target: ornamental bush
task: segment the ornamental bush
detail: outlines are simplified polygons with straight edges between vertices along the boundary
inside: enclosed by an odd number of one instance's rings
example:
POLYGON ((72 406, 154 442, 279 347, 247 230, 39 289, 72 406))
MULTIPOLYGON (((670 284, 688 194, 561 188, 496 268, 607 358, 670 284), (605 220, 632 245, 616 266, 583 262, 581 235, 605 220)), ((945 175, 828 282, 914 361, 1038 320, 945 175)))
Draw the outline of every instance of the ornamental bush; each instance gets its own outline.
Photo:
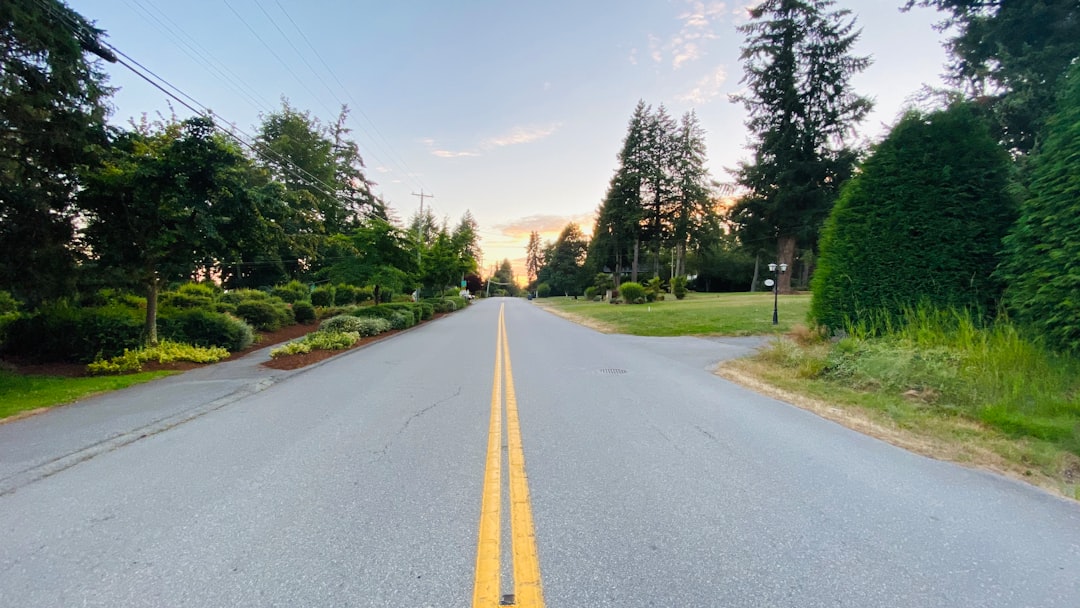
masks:
POLYGON ((864 317, 900 322, 905 309, 918 307, 972 309, 992 316, 1003 287, 993 274, 999 263, 1002 239, 1016 215, 1016 204, 1010 192, 1011 160, 992 137, 986 123, 970 105, 959 105, 926 115, 913 111, 904 116, 884 141, 877 145, 856 176, 845 187, 822 232, 819 263, 812 282, 811 320, 837 331, 864 317))
POLYGON ((315 320, 317 316, 314 306, 310 302, 302 300, 293 302, 292 306, 293 316, 297 323, 309 323, 315 320))
POLYGON ((620 297, 628 303, 644 303, 646 295, 646 290, 644 286, 639 283, 628 281, 620 284, 619 291, 620 297))
POLYGON ((330 285, 325 285, 314 289, 311 293, 311 303, 315 306, 333 306, 335 303, 335 298, 336 290, 334 286, 330 285))
POLYGON ((338 284, 335 288, 334 303, 337 305, 350 305, 356 303, 357 292, 357 288, 348 284, 338 284))
POLYGON ((293 303, 308 299, 310 291, 307 285, 295 280, 293 280, 284 285, 276 286, 271 290, 271 295, 275 296, 288 303, 293 303))
POLYGON ((16 318, 9 323, 6 329, 7 337, 3 345, 5 352, 32 360, 55 361, 89 362, 100 357, 106 358, 121 355, 125 349, 137 349, 143 342, 144 317, 139 311, 115 304, 96 308, 84 308, 61 303, 41 308, 36 314, 16 318))
POLYGON ((196 309, 192 310, 175 312, 159 318, 158 326, 160 338, 205 347, 221 347, 234 352, 246 349, 254 343, 254 329, 242 320, 229 314, 196 309))
POLYGON ((673 294, 678 301, 684 299, 687 294, 687 279, 683 276, 673 278, 672 285, 673 294))
POLYGON ((257 329, 265 331, 276 331, 285 325, 291 325, 294 321, 291 310, 282 302, 273 302, 269 297, 265 300, 248 300, 237 304, 237 315, 257 329))

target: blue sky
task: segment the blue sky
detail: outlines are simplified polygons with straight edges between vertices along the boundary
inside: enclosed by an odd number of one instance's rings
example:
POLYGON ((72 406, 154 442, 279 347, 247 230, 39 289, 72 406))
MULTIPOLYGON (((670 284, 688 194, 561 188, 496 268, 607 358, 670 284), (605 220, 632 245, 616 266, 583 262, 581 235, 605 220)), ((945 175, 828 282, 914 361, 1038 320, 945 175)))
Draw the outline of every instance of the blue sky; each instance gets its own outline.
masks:
MULTIPOLYGON (((727 99, 741 88, 738 24, 745 22, 747 1, 701 2, 682 0, 546 0, 542 2, 451 1, 197 0, 69 0, 70 6, 105 30, 112 44, 245 131, 252 132, 260 114, 279 108, 281 97, 329 123, 343 102, 352 107, 351 126, 377 189, 404 220, 417 209, 421 189, 436 196, 426 202, 453 225, 467 208, 479 220, 487 269, 503 258, 522 259, 529 230, 539 230, 550 239, 570 220, 588 225, 605 191, 633 107, 640 98, 677 116, 693 108, 706 130, 710 171, 721 182, 731 179, 726 169, 747 157, 743 108, 727 99)), ((859 130, 862 138, 878 138, 923 84, 938 85, 946 57, 933 25, 941 16, 924 8, 901 14, 902 0, 840 0, 837 6, 852 9, 863 32, 857 52, 872 56, 875 64, 854 81, 857 92, 876 99, 876 110, 859 130)), ((166 96, 117 65, 106 65, 116 92, 113 122, 122 123, 143 113, 168 113, 166 96)), ((190 112, 177 106, 178 117, 190 112)))

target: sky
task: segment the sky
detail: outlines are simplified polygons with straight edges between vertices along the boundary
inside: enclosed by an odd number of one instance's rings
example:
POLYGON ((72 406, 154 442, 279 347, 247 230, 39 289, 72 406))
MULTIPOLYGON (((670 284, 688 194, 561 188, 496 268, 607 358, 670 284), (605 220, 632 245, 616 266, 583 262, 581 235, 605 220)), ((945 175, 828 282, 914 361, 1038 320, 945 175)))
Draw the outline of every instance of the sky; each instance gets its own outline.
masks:
MULTIPOLYGON (((67 0, 70 6, 106 32, 106 41, 243 131, 254 134, 260 116, 280 108, 282 99, 330 124, 344 103, 351 109, 348 124, 364 158, 368 177, 402 221, 416 212, 422 200, 453 227, 467 209, 479 222, 485 274, 506 257, 523 276, 525 244, 532 229, 551 241, 569 221, 578 222, 587 234, 612 174, 631 113, 638 100, 665 106, 674 117, 694 109, 707 134, 708 168, 714 180, 731 182, 730 169, 749 157, 745 109, 728 98, 742 89, 739 55, 743 37, 735 28, 747 20, 748 0, 548 0, 529 2, 482 0, 373 2, 369 0, 67 0)), ((851 10, 862 33, 855 52, 872 57, 873 65, 852 80, 855 91, 875 100, 875 110, 857 131, 866 142, 880 138, 924 85, 940 86, 946 60, 942 35, 932 27, 942 16, 929 9, 898 10, 904 0, 838 0, 836 7, 851 10)), ((170 114, 168 97, 117 64, 105 64, 114 93, 112 123, 123 124, 142 115, 170 114)), ((192 113, 171 102, 179 119, 192 113)))

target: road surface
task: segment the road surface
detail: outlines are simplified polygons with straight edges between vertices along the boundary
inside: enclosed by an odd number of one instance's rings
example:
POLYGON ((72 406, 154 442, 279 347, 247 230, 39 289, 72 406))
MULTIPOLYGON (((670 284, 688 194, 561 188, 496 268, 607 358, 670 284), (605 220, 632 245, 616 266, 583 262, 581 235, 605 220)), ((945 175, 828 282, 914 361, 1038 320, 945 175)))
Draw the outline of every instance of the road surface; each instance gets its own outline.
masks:
POLYGON ((0 426, 0 607, 137 606, 233 607, 424 606, 462 607, 502 599, 520 606, 579 607, 1080 607, 1080 506, 1010 480, 914 455, 719 379, 708 371, 718 360, 747 351, 740 340, 654 339, 599 334, 549 314, 520 299, 490 299, 432 323, 297 373, 274 372, 242 361, 193 372, 0 426))

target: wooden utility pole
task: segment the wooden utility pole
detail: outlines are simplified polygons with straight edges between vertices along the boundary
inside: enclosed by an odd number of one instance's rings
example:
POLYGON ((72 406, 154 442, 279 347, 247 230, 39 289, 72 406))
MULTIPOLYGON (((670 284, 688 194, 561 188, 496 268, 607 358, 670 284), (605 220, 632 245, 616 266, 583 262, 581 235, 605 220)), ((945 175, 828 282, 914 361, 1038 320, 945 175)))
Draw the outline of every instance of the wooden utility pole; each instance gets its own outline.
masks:
POLYGON ((422 187, 421 189, 421 193, 412 193, 412 195, 420 198, 420 211, 418 216, 417 237, 417 252, 418 272, 421 262, 422 235, 424 226, 424 214, 423 216, 424 202, 424 198, 434 198, 434 194, 425 194, 422 187))

